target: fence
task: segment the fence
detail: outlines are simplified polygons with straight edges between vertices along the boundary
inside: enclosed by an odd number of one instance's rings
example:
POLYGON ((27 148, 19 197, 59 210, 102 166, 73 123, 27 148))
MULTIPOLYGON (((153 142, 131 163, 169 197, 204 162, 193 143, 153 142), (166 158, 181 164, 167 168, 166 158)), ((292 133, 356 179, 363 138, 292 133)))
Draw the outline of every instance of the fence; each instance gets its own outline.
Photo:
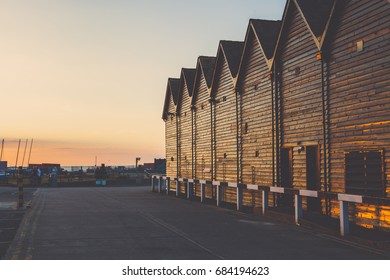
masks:
POLYGON ((205 201, 206 189, 207 186, 216 187, 216 205, 220 206, 222 202, 222 188, 228 188, 235 189, 236 193, 236 208, 238 211, 242 210, 242 191, 245 189, 261 192, 262 204, 262 214, 266 216, 269 206, 269 195, 273 193, 278 194, 289 194, 294 196, 294 214, 295 222, 298 226, 303 216, 302 205, 302 197, 310 197, 338 201, 340 205, 340 236, 347 236, 349 233, 349 220, 348 203, 361 204, 365 203, 370 204, 374 204, 386 206, 390 206, 390 199, 386 198, 373 197, 340 193, 327 192, 310 190, 300 190, 289 188, 266 186, 228 182, 201 180, 181 178, 173 178, 154 175, 151 181, 151 189, 154 193, 157 180, 157 190, 160 194, 165 190, 166 194, 171 193, 171 183, 176 182, 175 190, 176 196, 180 196, 180 186, 182 182, 186 187, 186 195, 187 199, 191 198, 195 184, 200 184, 200 199, 202 203, 205 201))

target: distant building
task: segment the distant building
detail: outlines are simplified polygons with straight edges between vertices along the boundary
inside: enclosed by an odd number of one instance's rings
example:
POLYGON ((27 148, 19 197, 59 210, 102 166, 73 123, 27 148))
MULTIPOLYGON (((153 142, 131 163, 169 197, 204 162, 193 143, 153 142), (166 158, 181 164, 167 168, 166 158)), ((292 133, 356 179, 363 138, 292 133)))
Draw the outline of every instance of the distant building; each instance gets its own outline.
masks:
POLYGON ((0 161, 0 170, 5 171, 7 170, 7 161, 0 161))
POLYGON ((145 171, 155 173, 165 174, 166 170, 166 159, 154 159, 154 162, 152 163, 145 163, 138 167, 145 171))
POLYGON ((43 173, 50 173, 55 167, 59 172, 61 169, 61 165, 56 163, 43 163, 41 164, 29 164, 29 168, 31 169, 35 168, 39 168, 43 173))
POLYGON ((166 159, 164 158, 162 159, 154 159, 154 170, 159 173, 162 174, 166 174, 166 159))

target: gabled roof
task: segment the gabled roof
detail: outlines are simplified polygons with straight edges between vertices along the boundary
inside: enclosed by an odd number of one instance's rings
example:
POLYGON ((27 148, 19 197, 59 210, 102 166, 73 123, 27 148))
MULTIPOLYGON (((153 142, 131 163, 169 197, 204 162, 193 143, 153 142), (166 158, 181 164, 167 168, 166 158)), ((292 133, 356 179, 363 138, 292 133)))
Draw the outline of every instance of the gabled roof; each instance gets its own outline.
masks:
POLYGON ((256 34, 258 40, 267 59, 270 60, 273 56, 276 44, 277 39, 280 29, 281 25, 281 21, 279 20, 276 21, 266 20, 251 19, 250 24, 256 34))
POLYGON ((238 72, 239 66, 244 45, 244 42, 236 41, 220 41, 217 54, 216 62, 213 73, 213 77, 212 81, 211 90, 212 91, 214 83, 215 83, 217 67, 221 60, 221 58, 225 60, 228 66, 232 80, 233 84, 235 84, 236 77, 238 72))
POLYGON ((182 95, 184 91, 184 88, 187 88, 188 93, 190 97, 191 97, 193 90, 194 83, 196 71, 196 69, 188 68, 182 68, 180 78, 178 93, 177 106, 176 104, 177 110, 176 110, 179 114, 179 111, 181 108, 182 95))
POLYGON ((301 13, 310 29, 312 33, 319 42, 320 43, 324 34, 327 25, 331 16, 332 10, 334 7, 336 0, 296 0, 301 13))
POLYGON ((192 95, 194 83, 196 71, 196 69, 182 68, 182 73, 185 83, 186 86, 190 96, 192 95))
POLYGON ((175 105, 177 104, 178 91, 179 87, 180 79, 174 78, 168 78, 166 93, 163 110, 162 119, 167 119, 169 113, 174 113, 172 112, 168 112, 169 102, 170 104, 170 99, 172 98, 175 105))
POLYGON ((208 57, 202 56, 200 57, 199 58, 199 63, 203 72, 203 74, 205 78, 208 89, 209 88, 211 87, 212 77, 216 59, 215 57, 208 57))
POLYGON ((197 82, 201 79, 202 75, 205 79, 206 85, 208 89, 208 93, 211 93, 209 92, 211 85, 213 72, 215 64, 216 59, 215 57, 199 56, 198 59, 195 78, 193 91, 192 96, 192 101, 191 99, 192 104, 194 104, 196 99, 196 93, 195 91, 197 82))
POLYGON ((255 39, 259 44, 260 48, 264 58, 270 70, 272 68, 273 58, 276 43, 280 29, 281 21, 277 21, 254 19, 250 19, 248 25, 247 31, 245 39, 245 44, 241 59, 238 75, 240 75, 241 69, 244 62, 244 57, 250 46, 248 42, 252 35, 255 39))
POLYGON ((232 76, 232 77, 236 77, 238 70, 242 53, 243 48, 244 46, 244 42, 234 41, 220 41, 220 44, 223 52, 230 71, 232 76))
POLYGON ((280 46, 280 43, 282 36, 287 28, 286 23, 287 16, 292 8, 296 7, 303 19, 309 31, 312 35, 313 39, 319 50, 321 50, 328 27, 333 14, 335 9, 336 4, 338 0, 287 0, 283 16, 282 23, 278 37, 277 43, 275 49, 275 54, 277 53, 280 46))

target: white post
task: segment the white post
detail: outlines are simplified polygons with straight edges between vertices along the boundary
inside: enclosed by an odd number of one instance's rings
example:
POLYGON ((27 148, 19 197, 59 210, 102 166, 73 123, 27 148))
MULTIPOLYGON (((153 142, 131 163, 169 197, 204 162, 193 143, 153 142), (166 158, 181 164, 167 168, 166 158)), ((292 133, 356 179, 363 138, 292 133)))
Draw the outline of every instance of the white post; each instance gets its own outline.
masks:
POLYGON ((158 191, 160 194, 162 190, 162 186, 163 180, 162 176, 160 176, 158 182, 158 191))
POLYGON ((220 206, 222 199, 222 187, 219 183, 219 185, 217 185, 217 206, 220 206))
POLYGON ((348 211, 348 202, 346 201, 340 201, 340 233, 343 237, 348 235, 349 234, 349 230, 348 211))
POLYGON ((302 196, 296 194, 295 197, 295 221, 296 225, 300 225, 300 221, 302 217, 302 196))
POLYGON ((192 195, 192 190, 191 185, 192 183, 188 181, 187 182, 187 199, 190 199, 192 195))
POLYGON ((156 177, 152 176, 151 183, 151 191, 154 192, 154 178, 156 177))
POLYGON ((176 196, 179 197, 180 193, 180 183, 179 179, 177 179, 176 184, 176 196))
POLYGON ((269 192, 264 190, 262 192, 262 214, 265 215, 267 210, 268 210, 269 192))
POLYGON ((205 184, 202 183, 201 186, 201 202, 203 203, 205 200, 205 184))
POLYGON ((236 190, 237 192, 237 211, 240 211, 242 208, 242 188, 239 186, 238 185, 236 190))
POLYGON ((170 178, 167 178, 166 181, 166 194, 169 194, 170 190, 170 178))

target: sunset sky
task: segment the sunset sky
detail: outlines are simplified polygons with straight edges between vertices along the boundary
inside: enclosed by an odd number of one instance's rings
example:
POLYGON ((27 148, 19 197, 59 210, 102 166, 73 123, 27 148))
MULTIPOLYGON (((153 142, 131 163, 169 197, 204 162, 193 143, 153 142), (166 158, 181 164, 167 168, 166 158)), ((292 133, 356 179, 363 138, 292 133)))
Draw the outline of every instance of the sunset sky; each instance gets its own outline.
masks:
POLYGON ((96 155, 99 164, 116 165, 133 165, 137 156, 141 156, 141 162, 152 162, 154 158, 164 157, 164 123, 161 119, 167 77, 179 77, 181 67, 195 67, 197 56, 202 55, 215 56, 219 40, 244 40, 249 18, 281 19, 286 0, 164 0, 0 0, 0 81, 1 107, 0 140, 5 139, 3 157, 11 166, 15 165, 18 139, 22 139, 18 165, 21 165, 26 138, 35 138, 30 163, 55 162, 64 165, 94 165, 96 155))

